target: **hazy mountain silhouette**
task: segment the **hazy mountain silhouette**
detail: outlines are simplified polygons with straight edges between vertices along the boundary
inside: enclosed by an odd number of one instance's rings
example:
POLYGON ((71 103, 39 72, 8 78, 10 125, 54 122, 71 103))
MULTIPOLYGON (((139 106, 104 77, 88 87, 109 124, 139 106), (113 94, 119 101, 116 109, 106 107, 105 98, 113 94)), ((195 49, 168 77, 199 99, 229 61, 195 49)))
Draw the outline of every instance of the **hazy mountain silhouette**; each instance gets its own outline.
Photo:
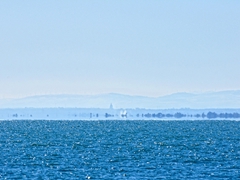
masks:
POLYGON ((178 108, 217 108, 240 108, 240 90, 233 91, 229 90, 229 91, 212 92, 198 93, 199 94, 181 92, 159 97, 134 96, 114 93, 94 95, 69 95, 65 94, 61 95, 45 95, 33 96, 22 98, 16 99, 0 100, 0 108, 16 108, 33 107, 37 108, 44 107, 68 107, 91 108, 108 108, 112 102, 114 108, 151 108, 155 109, 178 108))

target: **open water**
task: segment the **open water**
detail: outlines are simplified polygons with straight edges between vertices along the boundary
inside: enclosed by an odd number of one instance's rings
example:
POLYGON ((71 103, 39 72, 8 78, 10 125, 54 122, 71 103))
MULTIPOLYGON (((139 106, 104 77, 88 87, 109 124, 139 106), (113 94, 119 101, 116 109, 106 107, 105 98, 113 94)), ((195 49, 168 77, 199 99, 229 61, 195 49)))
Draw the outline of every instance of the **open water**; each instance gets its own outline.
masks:
POLYGON ((235 121, 132 121, 124 120, 120 121, 22 121, 0 121, 0 179, 240 179, 240 121, 235 121))

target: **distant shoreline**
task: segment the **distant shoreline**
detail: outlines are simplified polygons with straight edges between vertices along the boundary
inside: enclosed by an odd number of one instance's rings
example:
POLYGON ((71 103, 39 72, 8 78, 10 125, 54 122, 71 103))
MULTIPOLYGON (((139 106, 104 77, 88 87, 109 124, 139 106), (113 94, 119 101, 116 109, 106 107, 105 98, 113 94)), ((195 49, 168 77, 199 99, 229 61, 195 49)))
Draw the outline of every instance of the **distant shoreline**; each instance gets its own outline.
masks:
POLYGON ((133 120, 182 120, 213 120, 217 119, 222 120, 240 120, 240 109, 116 109, 110 108, 106 109, 102 108, 0 108, 0 120, 64 120, 118 120, 122 120, 126 119, 133 120))

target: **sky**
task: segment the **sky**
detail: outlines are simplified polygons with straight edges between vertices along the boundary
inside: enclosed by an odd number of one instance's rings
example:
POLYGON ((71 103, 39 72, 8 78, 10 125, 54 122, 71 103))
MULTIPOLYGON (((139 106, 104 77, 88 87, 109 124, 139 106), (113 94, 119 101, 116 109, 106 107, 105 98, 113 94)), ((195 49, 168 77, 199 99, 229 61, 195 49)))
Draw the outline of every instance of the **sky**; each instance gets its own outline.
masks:
POLYGON ((227 1, 219 0, 199 0, 195 1, 185 0, 180 1, 176 0, 171 1, 143 0, 90 0, 73 0, 69 1, 57 0, 13 0, 0 2, 0 98, 10 98, 49 94, 86 94, 119 93, 133 95, 140 95, 156 97, 177 92, 198 92, 232 90, 240 89, 240 20, 240 1, 236 0, 227 1))

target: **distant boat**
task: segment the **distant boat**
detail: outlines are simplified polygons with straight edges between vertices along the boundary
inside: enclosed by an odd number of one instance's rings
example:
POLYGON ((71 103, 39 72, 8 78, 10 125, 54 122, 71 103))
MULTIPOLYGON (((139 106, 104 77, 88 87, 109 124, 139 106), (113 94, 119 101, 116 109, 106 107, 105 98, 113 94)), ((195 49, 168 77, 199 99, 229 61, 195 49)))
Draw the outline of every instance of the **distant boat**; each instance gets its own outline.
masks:
POLYGON ((120 112, 120 116, 123 117, 127 117, 127 112, 128 111, 124 110, 120 112))

